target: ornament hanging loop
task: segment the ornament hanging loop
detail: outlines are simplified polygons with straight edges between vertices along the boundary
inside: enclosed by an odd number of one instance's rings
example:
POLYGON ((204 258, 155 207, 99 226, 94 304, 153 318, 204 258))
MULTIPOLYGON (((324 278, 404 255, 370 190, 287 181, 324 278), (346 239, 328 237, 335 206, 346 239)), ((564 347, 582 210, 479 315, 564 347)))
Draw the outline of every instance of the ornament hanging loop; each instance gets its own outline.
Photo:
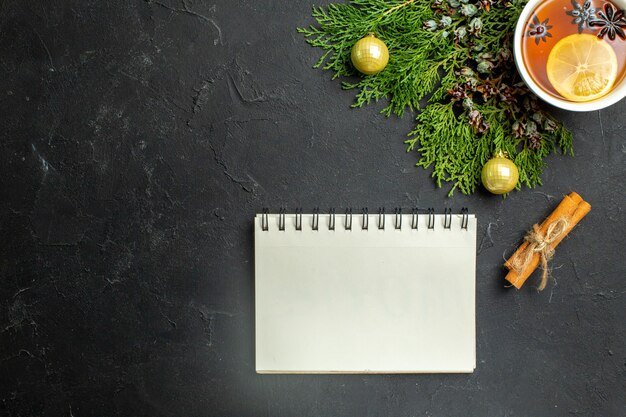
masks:
POLYGON ((511 159, 507 151, 499 149, 493 154, 493 158, 499 157, 500 158, 504 158, 511 159))

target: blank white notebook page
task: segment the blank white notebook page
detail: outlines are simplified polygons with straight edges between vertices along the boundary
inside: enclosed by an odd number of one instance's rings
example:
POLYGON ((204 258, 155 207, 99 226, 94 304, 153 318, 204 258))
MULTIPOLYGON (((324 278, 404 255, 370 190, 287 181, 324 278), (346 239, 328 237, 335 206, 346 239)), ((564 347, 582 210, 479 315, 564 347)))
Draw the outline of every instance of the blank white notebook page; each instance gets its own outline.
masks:
POLYGON ((412 215, 403 215, 401 229, 395 229, 396 215, 385 215, 385 230, 378 229, 378 215, 369 215, 368 230, 362 230, 362 215, 354 215, 352 230, 345 230, 344 215, 337 215, 335 230, 329 230, 330 216, 319 214, 319 230, 312 230, 313 215, 302 215, 302 230, 296 230, 296 216, 286 214, 284 230, 279 230, 279 214, 268 214, 267 229, 263 231, 262 214, 255 217, 255 299, 256 369, 258 373, 450 373, 473 372, 475 365, 475 293, 476 219, 474 215, 467 215, 467 228, 462 228, 463 215, 452 215, 450 227, 444 229, 445 215, 434 216, 434 229, 428 229, 428 215, 419 215, 417 231, 411 227, 412 215))

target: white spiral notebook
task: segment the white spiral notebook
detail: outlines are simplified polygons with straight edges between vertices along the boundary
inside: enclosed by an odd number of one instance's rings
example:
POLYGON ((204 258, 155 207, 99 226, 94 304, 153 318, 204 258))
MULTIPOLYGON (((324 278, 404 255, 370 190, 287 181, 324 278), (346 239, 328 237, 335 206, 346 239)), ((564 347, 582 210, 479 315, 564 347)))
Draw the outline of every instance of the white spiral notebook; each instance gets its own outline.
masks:
POLYGON ((432 208, 424 215, 415 209, 408 215, 396 209, 395 214, 356 214, 284 213, 270 214, 265 211, 255 216, 255 308, 256 372, 263 373, 466 373, 475 369, 475 298, 476 218, 464 209, 461 214, 434 214, 432 208))

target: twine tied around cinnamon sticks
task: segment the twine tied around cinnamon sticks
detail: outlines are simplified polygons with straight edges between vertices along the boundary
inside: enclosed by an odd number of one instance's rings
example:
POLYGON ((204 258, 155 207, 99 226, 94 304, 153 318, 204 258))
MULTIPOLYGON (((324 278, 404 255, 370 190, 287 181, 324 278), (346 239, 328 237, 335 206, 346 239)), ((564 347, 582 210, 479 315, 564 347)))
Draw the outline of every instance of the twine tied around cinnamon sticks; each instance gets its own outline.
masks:
POLYGON ((540 284, 538 290, 543 290, 546 286, 550 275, 548 267, 548 263, 554 255, 556 247, 563 239, 591 209, 591 205, 585 201, 577 193, 572 192, 564 198, 554 211, 540 225, 535 224, 525 237, 524 242, 510 258, 503 264, 509 271, 506 278, 518 290, 540 264, 543 270, 540 284))
POLYGON ((519 272, 527 268, 531 262, 535 253, 539 254, 542 271, 541 281, 538 290, 542 291, 546 286, 550 275, 548 267, 548 263, 554 255, 555 249, 551 245, 565 233, 570 223, 566 217, 561 217, 550 224, 544 234, 538 224, 533 225, 533 229, 525 236, 524 240, 529 243, 523 256, 518 257, 511 262, 513 269, 519 272))

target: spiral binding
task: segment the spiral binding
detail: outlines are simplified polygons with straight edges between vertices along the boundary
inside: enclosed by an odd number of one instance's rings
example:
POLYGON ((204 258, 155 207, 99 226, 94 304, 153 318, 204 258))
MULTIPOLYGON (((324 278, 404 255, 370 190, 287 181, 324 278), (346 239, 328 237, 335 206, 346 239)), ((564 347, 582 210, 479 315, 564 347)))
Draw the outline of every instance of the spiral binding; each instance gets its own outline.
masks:
POLYGON ((465 207, 461 209, 462 219, 461 224, 461 228, 467 230, 468 228, 469 217, 468 212, 468 208, 465 207))
POLYGON ((313 210, 312 225, 312 230, 317 231, 319 230, 319 207, 315 207, 313 210))
POLYGON ((281 208, 279 211, 279 229, 280 231, 284 231, 285 229, 285 218, 286 210, 285 208, 281 208))
POLYGON ((400 208, 396 208, 394 209, 395 219, 395 229, 400 230, 401 230, 402 222, 402 209, 400 208))
POLYGON ((434 229, 435 223, 435 215, 434 208, 428 208, 428 223, 427 228, 430 229, 434 229))
POLYGON ((444 229, 451 229, 452 215, 451 209, 449 208, 445 208, 444 211, 444 229))
POLYGON ((369 224, 369 211, 367 207, 362 209, 362 217, 363 215, 362 224, 362 230, 368 230, 369 224))
POLYGON ((269 229, 269 223, 268 219, 269 209, 267 208, 263 208, 262 213, 261 222, 263 231, 268 231, 269 229))
POLYGON ((297 231, 301 231, 302 229, 302 208, 296 208, 295 212, 296 220, 296 229, 297 231))
MULTIPOLYGON (((402 222, 403 217, 402 208, 399 207, 394 209, 394 220, 393 225, 395 230, 402 230, 403 225, 402 222)), ((346 208, 343 225, 345 230, 353 230, 353 213, 352 208, 346 208)), ((444 208, 443 229, 452 230, 452 208, 444 208)), ((296 231, 303 231, 303 212, 302 208, 295 208, 295 227, 296 231)), ((311 228, 314 232, 319 230, 319 226, 320 212, 319 207, 315 207, 312 212, 311 228)), ((435 229, 435 208, 426 208, 427 222, 427 228, 431 230, 435 229)), ((261 227, 262 231, 269 231, 269 208, 263 208, 261 215, 261 227)), ((278 231, 285 231, 286 225, 286 208, 280 208, 278 215, 278 231)), ((461 230, 468 230, 469 220, 468 208, 464 207, 460 210, 461 218, 461 230)), ((378 210, 377 228, 380 230, 385 230, 385 208, 381 206, 378 210)), ((410 225, 411 229, 418 230, 418 218, 420 209, 415 207, 411 209, 411 220, 410 225)), ((362 216, 361 227, 362 230, 369 230, 369 209, 365 207, 361 209, 362 216)), ((335 230, 336 224, 336 212, 335 208, 330 208, 328 213, 329 219, 328 227, 331 231, 335 230)))
POLYGON ((415 230, 418 230, 418 209, 416 208, 412 208, 412 214, 411 212, 412 217, 411 224, 411 228, 415 230))

